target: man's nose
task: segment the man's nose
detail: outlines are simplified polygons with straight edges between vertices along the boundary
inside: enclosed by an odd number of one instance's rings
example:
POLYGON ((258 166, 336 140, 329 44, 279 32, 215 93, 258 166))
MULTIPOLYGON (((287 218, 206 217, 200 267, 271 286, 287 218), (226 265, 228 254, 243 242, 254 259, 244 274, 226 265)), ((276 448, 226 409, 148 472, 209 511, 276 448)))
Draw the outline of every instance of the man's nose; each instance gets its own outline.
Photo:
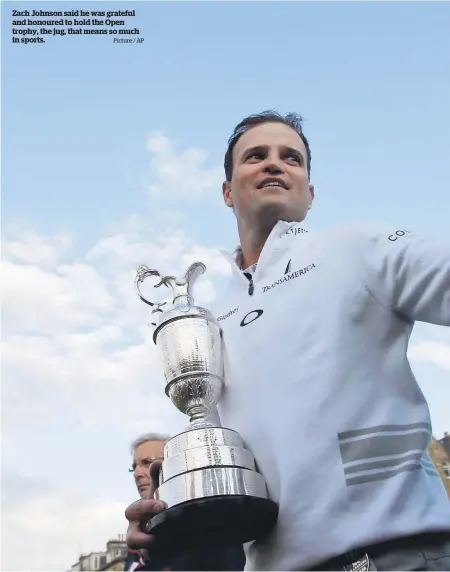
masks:
POLYGON ((135 469, 134 470, 134 475, 135 479, 139 477, 144 477, 146 476, 146 472, 141 465, 136 465, 135 469))
POLYGON ((266 160, 263 171, 271 175, 277 175, 283 173, 283 169, 281 160, 278 157, 270 156, 266 160))

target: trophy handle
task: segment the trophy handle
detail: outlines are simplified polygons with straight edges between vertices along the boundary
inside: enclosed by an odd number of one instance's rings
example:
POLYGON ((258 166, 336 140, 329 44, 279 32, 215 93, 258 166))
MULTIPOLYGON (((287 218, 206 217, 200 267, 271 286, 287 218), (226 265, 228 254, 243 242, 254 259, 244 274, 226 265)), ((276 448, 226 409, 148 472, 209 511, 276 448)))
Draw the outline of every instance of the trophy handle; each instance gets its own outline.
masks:
POLYGON ((153 286, 156 288, 160 287, 163 284, 167 286, 165 279, 158 270, 148 268, 147 266, 142 265, 138 268, 135 280, 135 287, 140 299, 145 303, 151 306, 156 306, 152 313, 160 311, 160 307, 166 304, 167 302, 159 303, 152 302, 145 297, 142 293, 140 289, 140 284, 144 282, 144 280, 150 276, 156 276, 160 278, 160 281, 153 286))
POLYGON ((194 262, 187 270, 185 274, 185 279, 188 285, 192 284, 198 277, 205 273, 206 269, 206 267, 203 263, 199 262, 194 262))

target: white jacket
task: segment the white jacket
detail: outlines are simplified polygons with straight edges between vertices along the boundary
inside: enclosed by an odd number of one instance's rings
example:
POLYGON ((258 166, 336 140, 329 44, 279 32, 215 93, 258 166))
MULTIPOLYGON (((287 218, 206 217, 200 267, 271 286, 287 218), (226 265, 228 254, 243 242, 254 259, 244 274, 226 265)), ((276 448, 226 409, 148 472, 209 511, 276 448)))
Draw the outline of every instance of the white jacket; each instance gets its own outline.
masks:
POLYGON ((426 451, 431 437, 430 411, 408 363, 406 352, 414 320, 450 326, 450 249, 416 237, 405 229, 350 228, 316 233, 308 232, 304 224, 279 222, 266 242, 250 284, 231 255, 227 255, 234 271, 226 294, 216 302, 214 313, 224 331, 226 388, 218 408, 222 425, 238 431, 253 454, 268 486, 270 497, 280 504, 279 521, 267 540, 247 546, 247 570, 305 570, 352 549, 400 536, 424 532, 450 530, 450 505, 441 481, 426 451))

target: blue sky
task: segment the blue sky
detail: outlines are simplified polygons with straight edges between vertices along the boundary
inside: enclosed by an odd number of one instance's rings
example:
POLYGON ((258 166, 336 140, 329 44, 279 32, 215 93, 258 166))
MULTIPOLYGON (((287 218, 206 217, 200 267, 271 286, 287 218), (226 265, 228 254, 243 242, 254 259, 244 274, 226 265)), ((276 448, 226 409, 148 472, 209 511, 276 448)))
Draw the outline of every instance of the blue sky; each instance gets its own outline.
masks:
MULTIPOLYGON (((449 49, 450 8, 447 3, 230 3, 126 3, 138 13, 129 23, 140 28, 144 44, 113 45, 109 37, 53 37, 45 45, 17 46, 7 42, 10 3, 3 3, 4 65, 4 154, 5 216, 32 217, 51 231, 84 223, 84 231, 93 237, 99 228, 129 210, 148 207, 138 178, 146 159, 143 142, 148 130, 163 129, 183 146, 198 146, 208 150, 210 164, 221 164, 226 140, 237 121, 246 114, 271 107, 302 112, 313 153, 313 175, 319 201, 312 219, 319 225, 362 217, 408 219, 409 224, 433 235, 444 231, 449 179, 446 156, 450 117, 449 49)), ((211 214, 225 218, 219 189, 207 199, 211 214)), ((221 227, 201 223, 202 238, 224 240, 221 227)), ((41 10, 82 6, 86 3, 38 3, 41 10)), ((121 7, 123 3, 89 3, 90 8, 121 7)), ((228 238, 234 229, 229 216, 228 238)))
MULTIPOLYGON (((87 549, 100 549, 107 536, 124 531, 123 513, 115 509, 132 501, 136 493, 124 467, 129 462, 128 443, 140 430, 171 430, 181 421, 166 400, 142 327, 147 320, 127 289, 137 263, 153 257, 177 268, 184 257, 202 253, 213 270, 202 294, 209 300, 218 290, 224 269, 214 261, 217 246, 231 249, 238 243, 234 217, 223 205, 221 194, 223 156, 234 125, 245 115, 268 108, 302 113, 312 150, 312 177, 317 197, 307 223, 316 229, 366 220, 408 228, 437 240, 450 241, 450 173, 448 165, 450 122, 450 3, 352 3, 66 2, 3 2, 2 7, 3 97, 3 199, 5 307, 3 324, 5 385, 4 464, 12 500, 26 488, 37 514, 42 506, 53 506, 55 520, 61 513, 78 515, 79 506, 99 506, 91 515, 92 527, 80 524, 77 534, 41 532, 39 547, 56 543, 59 547, 51 556, 40 548, 23 555, 10 538, 11 551, 3 566, 56 568, 70 565, 76 557, 79 542, 87 549), (109 37, 50 37, 45 44, 24 46, 10 43, 11 8, 50 10, 89 9, 136 9, 136 17, 127 23, 140 29, 143 44, 115 45, 109 37)), ((411 343, 416 344, 412 366, 429 402, 438 436, 450 426, 449 333, 443 329, 419 324, 411 343)), ((20 516, 21 505, 12 502, 8 522, 18 536, 30 522, 20 516)))

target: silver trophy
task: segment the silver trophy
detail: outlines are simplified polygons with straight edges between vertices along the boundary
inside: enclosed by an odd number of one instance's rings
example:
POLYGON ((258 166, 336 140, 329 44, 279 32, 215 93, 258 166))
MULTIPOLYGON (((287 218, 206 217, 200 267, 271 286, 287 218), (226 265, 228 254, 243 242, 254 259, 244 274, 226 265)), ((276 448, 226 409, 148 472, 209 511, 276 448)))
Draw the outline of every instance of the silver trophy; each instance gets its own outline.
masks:
POLYGON ((172 553, 204 546, 241 544, 254 540, 266 534, 276 522, 279 506, 268 497, 265 479, 257 470, 253 455, 245 447, 242 439, 238 433, 230 429, 216 426, 207 420, 209 414, 220 398, 224 385, 223 338, 220 326, 207 309, 195 305, 191 293, 191 287, 197 277, 206 271, 205 264, 197 262, 190 266, 183 277, 163 276, 157 271, 144 266, 139 267, 135 281, 136 289, 141 300, 152 307, 152 313, 157 315, 153 337, 163 366, 167 395, 179 410, 189 416, 190 423, 186 431, 177 435, 167 442, 164 449, 164 459, 159 476, 159 487, 155 492, 155 499, 165 502, 169 509, 142 523, 143 530, 160 538, 172 553), (149 301, 141 292, 140 286, 147 277, 157 277, 156 289, 163 285, 172 289, 174 304, 163 311, 168 302, 158 303, 149 301))

